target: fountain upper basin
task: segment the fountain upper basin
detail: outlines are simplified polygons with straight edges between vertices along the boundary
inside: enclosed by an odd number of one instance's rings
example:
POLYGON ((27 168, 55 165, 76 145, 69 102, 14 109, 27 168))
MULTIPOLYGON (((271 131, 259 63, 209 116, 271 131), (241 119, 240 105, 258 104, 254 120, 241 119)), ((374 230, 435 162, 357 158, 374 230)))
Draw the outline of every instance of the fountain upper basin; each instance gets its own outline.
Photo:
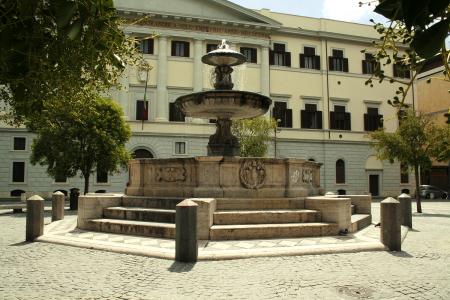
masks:
POLYGON ((270 98, 257 93, 243 91, 223 90, 214 90, 212 91, 200 92, 179 97, 176 101, 176 103, 188 117, 203 118, 229 118, 233 119, 252 118, 265 114, 268 110, 272 102, 270 98))

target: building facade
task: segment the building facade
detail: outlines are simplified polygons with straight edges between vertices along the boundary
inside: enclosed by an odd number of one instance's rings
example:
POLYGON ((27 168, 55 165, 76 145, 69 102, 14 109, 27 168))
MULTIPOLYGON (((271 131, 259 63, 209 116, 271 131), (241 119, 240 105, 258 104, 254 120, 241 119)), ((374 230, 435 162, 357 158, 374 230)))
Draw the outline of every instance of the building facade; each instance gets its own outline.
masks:
MULTIPOLYGON (((418 76, 416 85, 417 101, 417 107, 419 111, 431 117, 436 124, 444 126, 450 126, 449 118, 444 115, 450 112, 450 82, 445 80, 443 73, 444 69, 442 57, 437 56, 427 61, 418 76)), ((450 191, 450 161, 446 162, 434 162, 431 169, 421 173, 421 184, 436 186, 447 191, 450 191)))
MULTIPOLYGON (((138 67, 128 67, 122 78, 123 89, 111 91, 111 96, 120 103, 133 133, 127 147, 137 158, 146 157, 162 158, 206 155, 207 138, 216 130, 211 121, 187 118, 172 104, 181 95, 211 89, 212 67, 202 64, 201 57, 216 47, 225 38, 233 49, 247 56, 248 63, 235 69, 233 75, 234 89, 260 93, 272 97, 273 106, 268 114, 278 120, 278 129, 268 156, 304 158, 323 163, 321 171, 321 182, 326 191, 345 193, 371 193, 376 196, 398 195, 402 190, 410 190, 414 184, 412 175, 400 173, 400 165, 378 160, 369 144, 368 133, 382 126, 393 132, 398 124, 395 110, 387 104, 387 100, 395 95, 397 85, 388 83, 365 85, 375 67, 371 59, 372 41, 379 38, 371 26, 324 19, 319 19, 278 13, 267 10, 254 11, 223 0, 116 0, 115 4, 125 21, 124 32, 137 39, 143 58, 153 67, 147 80, 146 74, 138 67)), ((30 145, 34 136, 23 129, 15 129, 4 126, 0 130, 0 197, 7 197, 20 191, 47 195, 56 190, 83 186, 80 178, 61 179, 56 182, 45 175, 45 167, 29 164, 30 145)), ((123 192, 127 181, 127 173, 116 175, 99 174, 92 176, 91 191, 123 192)), ((398 72, 389 65, 382 67, 388 76, 406 78, 409 74, 398 72)), ((413 97, 409 96, 408 102, 413 104, 413 97)))

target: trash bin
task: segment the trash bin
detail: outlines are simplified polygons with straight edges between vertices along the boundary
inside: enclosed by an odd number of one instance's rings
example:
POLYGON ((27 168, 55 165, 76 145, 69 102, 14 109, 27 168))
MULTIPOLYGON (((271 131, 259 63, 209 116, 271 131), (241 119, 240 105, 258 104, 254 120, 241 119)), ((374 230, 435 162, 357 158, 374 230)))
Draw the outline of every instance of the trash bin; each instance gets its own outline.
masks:
POLYGON ((70 210, 77 210, 78 208, 78 198, 80 193, 78 188, 73 188, 71 189, 70 190, 70 198, 69 196, 70 202, 70 210))

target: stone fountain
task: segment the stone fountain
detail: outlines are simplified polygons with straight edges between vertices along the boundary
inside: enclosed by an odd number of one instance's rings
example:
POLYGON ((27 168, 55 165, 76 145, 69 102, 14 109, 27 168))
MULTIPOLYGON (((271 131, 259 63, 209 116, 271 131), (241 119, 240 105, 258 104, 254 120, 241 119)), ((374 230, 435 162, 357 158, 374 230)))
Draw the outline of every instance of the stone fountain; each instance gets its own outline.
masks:
POLYGON ((217 119, 215 134, 209 138, 208 149, 208 156, 240 156, 240 151, 239 141, 231 132, 232 119, 251 118, 265 114, 268 110, 272 102, 268 97, 255 93, 243 91, 232 91, 234 86, 231 75, 233 71, 233 66, 241 65, 246 62, 245 56, 235 51, 231 50, 224 39, 217 50, 210 52, 202 57, 202 62, 215 67, 214 73, 215 77, 215 81, 214 86, 215 90, 190 94, 178 98, 176 103, 188 117, 212 119, 217 119))
POLYGON ((78 222, 78 228, 107 232, 173 238, 175 234, 175 205, 188 197, 198 204, 197 223, 199 238, 206 240, 267 238, 335 235, 340 231, 354 231, 370 223, 370 196, 350 196, 346 198, 330 197, 320 197, 324 192, 320 185, 320 164, 302 159, 289 159, 240 157, 239 141, 231 132, 232 119, 250 118, 266 114, 271 104, 271 99, 260 94, 244 91, 234 91, 231 76, 233 67, 244 63, 246 59, 241 53, 231 50, 224 40, 218 49, 203 56, 202 61, 206 64, 214 66, 215 90, 189 94, 176 99, 176 104, 187 116, 196 118, 217 119, 216 132, 209 138, 208 156, 164 159, 142 159, 130 161, 129 181, 124 195, 88 195, 80 198, 78 222), (362 217, 353 223, 352 212, 360 213, 362 217))

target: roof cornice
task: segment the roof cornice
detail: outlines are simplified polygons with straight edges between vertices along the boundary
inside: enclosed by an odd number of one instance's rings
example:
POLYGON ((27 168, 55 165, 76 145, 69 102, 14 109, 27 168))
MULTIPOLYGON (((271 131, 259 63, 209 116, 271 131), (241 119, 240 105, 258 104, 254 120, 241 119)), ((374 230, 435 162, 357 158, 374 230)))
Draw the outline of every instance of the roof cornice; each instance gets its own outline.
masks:
POLYGON ((219 4, 227 7, 240 12, 244 14, 248 15, 254 18, 258 19, 275 27, 279 27, 283 24, 275 20, 265 16, 255 11, 236 4, 227 0, 211 0, 219 4))

